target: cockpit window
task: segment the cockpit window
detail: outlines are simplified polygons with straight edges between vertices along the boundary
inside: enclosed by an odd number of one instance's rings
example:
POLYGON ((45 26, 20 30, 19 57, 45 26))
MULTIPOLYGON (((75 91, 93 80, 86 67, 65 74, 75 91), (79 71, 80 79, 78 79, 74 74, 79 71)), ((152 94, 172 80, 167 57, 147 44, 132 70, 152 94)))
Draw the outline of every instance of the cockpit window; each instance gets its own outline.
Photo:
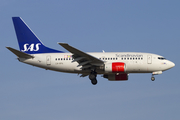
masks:
POLYGON ((163 57, 158 57, 158 59, 163 60, 167 59, 163 57))

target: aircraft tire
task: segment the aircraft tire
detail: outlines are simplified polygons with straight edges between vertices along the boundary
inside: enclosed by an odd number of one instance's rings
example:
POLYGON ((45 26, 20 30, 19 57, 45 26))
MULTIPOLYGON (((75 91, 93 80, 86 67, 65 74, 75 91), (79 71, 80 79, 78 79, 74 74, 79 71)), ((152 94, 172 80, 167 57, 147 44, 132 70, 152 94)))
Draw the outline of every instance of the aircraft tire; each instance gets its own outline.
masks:
POLYGON ((97 81, 98 80, 95 79, 91 80, 91 83, 94 85, 98 84, 97 83, 97 81))
POLYGON ((96 79, 96 74, 90 74, 89 77, 90 80, 92 80, 96 79))
POLYGON ((154 81, 155 79, 155 77, 151 77, 151 80, 154 81))

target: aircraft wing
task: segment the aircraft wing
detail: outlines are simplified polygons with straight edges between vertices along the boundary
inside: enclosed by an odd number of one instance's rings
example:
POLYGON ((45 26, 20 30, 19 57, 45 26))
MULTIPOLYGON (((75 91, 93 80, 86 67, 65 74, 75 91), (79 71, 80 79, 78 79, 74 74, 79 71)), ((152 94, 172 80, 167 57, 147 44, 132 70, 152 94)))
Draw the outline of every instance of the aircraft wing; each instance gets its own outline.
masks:
POLYGON ((73 54, 73 56, 74 60, 71 62, 77 62, 80 64, 77 66, 82 66, 82 69, 91 67, 96 66, 100 66, 105 63, 104 62, 104 61, 101 60, 93 56, 79 50, 71 46, 66 43, 57 43, 73 54))

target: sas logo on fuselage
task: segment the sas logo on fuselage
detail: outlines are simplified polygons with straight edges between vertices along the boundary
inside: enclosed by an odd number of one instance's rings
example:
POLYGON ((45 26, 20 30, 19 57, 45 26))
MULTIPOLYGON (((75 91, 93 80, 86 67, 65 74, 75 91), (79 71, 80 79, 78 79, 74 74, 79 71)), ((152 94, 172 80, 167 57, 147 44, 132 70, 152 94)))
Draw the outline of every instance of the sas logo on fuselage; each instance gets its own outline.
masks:
POLYGON ((30 51, 38 51, 39 49, 39 45, 41 45, 41 43, 37 43, 36 45, 32 44, 30 46, 27 42, 27 44, 24 44, 23 48, 24 46, 24 50, 20 50, 23 52, 30 51))

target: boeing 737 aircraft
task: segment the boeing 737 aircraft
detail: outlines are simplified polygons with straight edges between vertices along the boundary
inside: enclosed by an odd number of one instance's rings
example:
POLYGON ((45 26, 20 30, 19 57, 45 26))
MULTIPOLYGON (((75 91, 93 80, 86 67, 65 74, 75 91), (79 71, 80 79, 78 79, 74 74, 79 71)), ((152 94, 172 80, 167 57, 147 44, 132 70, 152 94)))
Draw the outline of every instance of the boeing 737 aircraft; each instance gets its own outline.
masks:
POLYGON ((155 54, 148 53, 132 52, 105 52, 87 53, 77 49, 71 46, 66 43, 57 43, 70 52, 71 53, 66 53, 62 51, 56 50, 46 47, 32 31, 20 17, 14 17, 12 18, 17 38, 19 45, 20 51, 10 47, 6 47, 17 56, 19 61, 24 63, 42 68, 47 70, 51 70, 61 72, 81 74, 81 77, 89 76, 92 84, 95 85, 97 84, 97 78, 96 80, 97 75, 101 75, 111 81, 123 81, 128 80, 128 75, 131 73, 152 73, 151 81, 154 81, 155 79, 154 75, 162 74, 162 72, 171 68, 176 65, 172 62, 167 60, 162 56, 155 54))

